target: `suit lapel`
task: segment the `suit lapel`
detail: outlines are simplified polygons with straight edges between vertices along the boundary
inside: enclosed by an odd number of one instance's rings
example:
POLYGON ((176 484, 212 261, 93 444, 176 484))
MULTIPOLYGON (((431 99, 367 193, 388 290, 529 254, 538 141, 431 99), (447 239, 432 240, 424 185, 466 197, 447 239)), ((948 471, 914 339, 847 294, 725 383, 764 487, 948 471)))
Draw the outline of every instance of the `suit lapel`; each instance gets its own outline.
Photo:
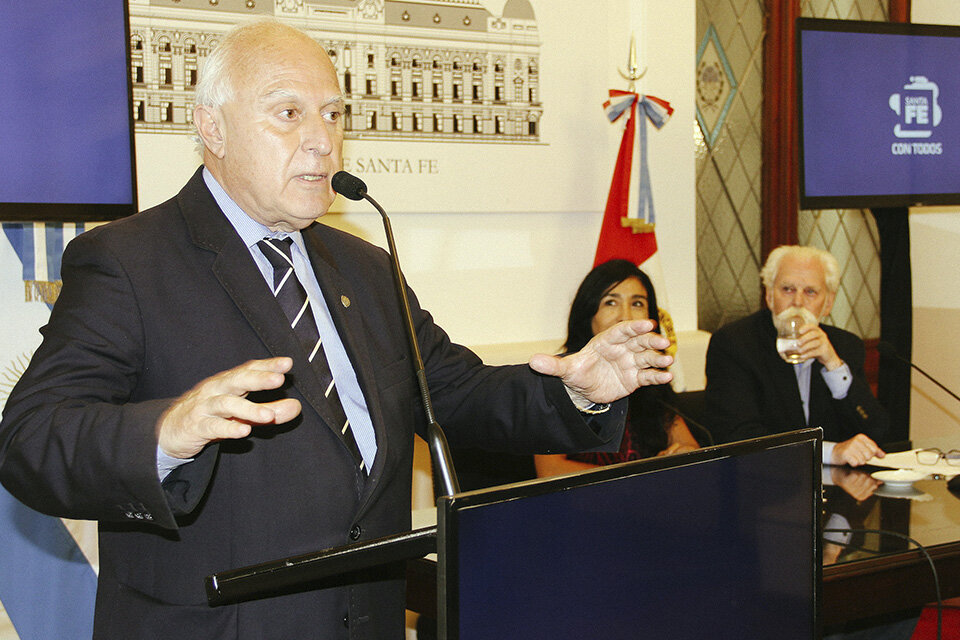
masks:
MULTIPOLYGON (((308 253, 332 319, 353 367, 362 391, 375 432, 377 452, 373 467, 370 471, 370 477, 374 480, 382 474, 388 451, 382 409, 377 396, 376 390, 374 361, 369 349, 370 342, 366 335, 365 321, 358 304, 359 300, 349 283, 343 276, 335 259, 320 238, 322 227, 317 223, 302 232, 308 253)), ((371 489, 376 483, 371 481, 366 488, 371 489)))

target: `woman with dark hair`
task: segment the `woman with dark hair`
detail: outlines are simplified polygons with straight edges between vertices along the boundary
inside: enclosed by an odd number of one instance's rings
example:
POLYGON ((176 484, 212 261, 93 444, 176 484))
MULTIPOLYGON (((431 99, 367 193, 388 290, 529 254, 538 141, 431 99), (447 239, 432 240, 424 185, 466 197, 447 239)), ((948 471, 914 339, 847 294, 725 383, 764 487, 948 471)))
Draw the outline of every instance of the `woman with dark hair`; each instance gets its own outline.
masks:
MULTIPOLYGON (((615 453, 589 453, 565 455, 537 455, 535 461, 538 475, 542 477, 643 458, 685 452, 699 447, 684 420, 669 407, 674 405, 674 392, 668 384, 641 387, 630 396, 626 427, 620 450, 615 453)), ((654 287, 648 276, 628 260, 612 260, 596 266, 583 280, 572 303, 568 324, 568 336, 564 346, 564 353, 574 353, 583 347, 596 334, 621 321, 643 319, 658 320, 659 314, 654 287)))

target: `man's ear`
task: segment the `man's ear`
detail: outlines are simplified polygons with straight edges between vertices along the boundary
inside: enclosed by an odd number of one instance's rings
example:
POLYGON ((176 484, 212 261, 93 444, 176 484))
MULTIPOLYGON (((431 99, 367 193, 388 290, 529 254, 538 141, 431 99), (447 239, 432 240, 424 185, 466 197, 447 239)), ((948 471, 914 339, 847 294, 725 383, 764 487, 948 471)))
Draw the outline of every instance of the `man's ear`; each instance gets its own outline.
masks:
POLYGON ((774 308, 774 300, 773 287, 772 284, 770 288, 765 288, 765 301, 768 308, 772 312, 774 308))
POLYGON ((204 147, 215 156, 222 159, 224 155, 224 137, 222 125, 222 113, 219 109, 206 105, 197 105, 193 112, 194 123, 204 147))

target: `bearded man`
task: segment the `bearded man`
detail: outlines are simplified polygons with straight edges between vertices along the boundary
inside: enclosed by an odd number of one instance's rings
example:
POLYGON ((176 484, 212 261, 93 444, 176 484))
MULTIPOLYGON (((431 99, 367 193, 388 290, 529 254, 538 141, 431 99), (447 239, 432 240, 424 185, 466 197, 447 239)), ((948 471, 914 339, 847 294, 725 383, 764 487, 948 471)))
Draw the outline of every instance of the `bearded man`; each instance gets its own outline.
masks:
POLYGON ((839 267, 835 256, 814 247, 780 246, 771 252, 761 272, 767 308, 724 326, 711 337, 706 360, 708 424, 717 442, 729 442, 807 427, 822 427, 824 434, 823 463, 858 466, 884 453, 876 442, 884 442, 889 433, 889 418, 870 390, 863 371, 865 353, 862 340, 850 332, 820 323, 831 311, 839 283, 839 267), (797 342, 800 362, 791 365, 777 351, 778 327, 799 315, 803 318, 797 342))

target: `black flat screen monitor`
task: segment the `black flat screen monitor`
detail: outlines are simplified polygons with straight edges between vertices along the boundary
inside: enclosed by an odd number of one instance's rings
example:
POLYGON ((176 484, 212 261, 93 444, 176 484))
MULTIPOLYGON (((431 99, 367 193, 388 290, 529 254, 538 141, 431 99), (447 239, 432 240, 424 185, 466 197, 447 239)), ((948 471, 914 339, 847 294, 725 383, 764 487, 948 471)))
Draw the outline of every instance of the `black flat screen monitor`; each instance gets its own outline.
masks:
POLYGON ((4 2, 0 11, 0 220, 49 220, 72 221, 106 220, 128 215, 137 211, 130 82, 127 0, 86 0, 82 2, 4 2))
POLYGON ((442 497, 438 508, 438 582, 440 627, 449 640, 549 638, 555 640, 663 638, 672 640, 768 638, 807 640, 820 637, 818 597, 821 572, 820 513, 820 429, 809 429, 669 456, 606 467, 585 473, 442 497))
POLYGON ((960 204, 960 74, 956 73, 960 53, 960 27, 802 18, 797 21, 797 31, 800 156, 800 204, 804 209, 901 207, 917 205, 960 204))

